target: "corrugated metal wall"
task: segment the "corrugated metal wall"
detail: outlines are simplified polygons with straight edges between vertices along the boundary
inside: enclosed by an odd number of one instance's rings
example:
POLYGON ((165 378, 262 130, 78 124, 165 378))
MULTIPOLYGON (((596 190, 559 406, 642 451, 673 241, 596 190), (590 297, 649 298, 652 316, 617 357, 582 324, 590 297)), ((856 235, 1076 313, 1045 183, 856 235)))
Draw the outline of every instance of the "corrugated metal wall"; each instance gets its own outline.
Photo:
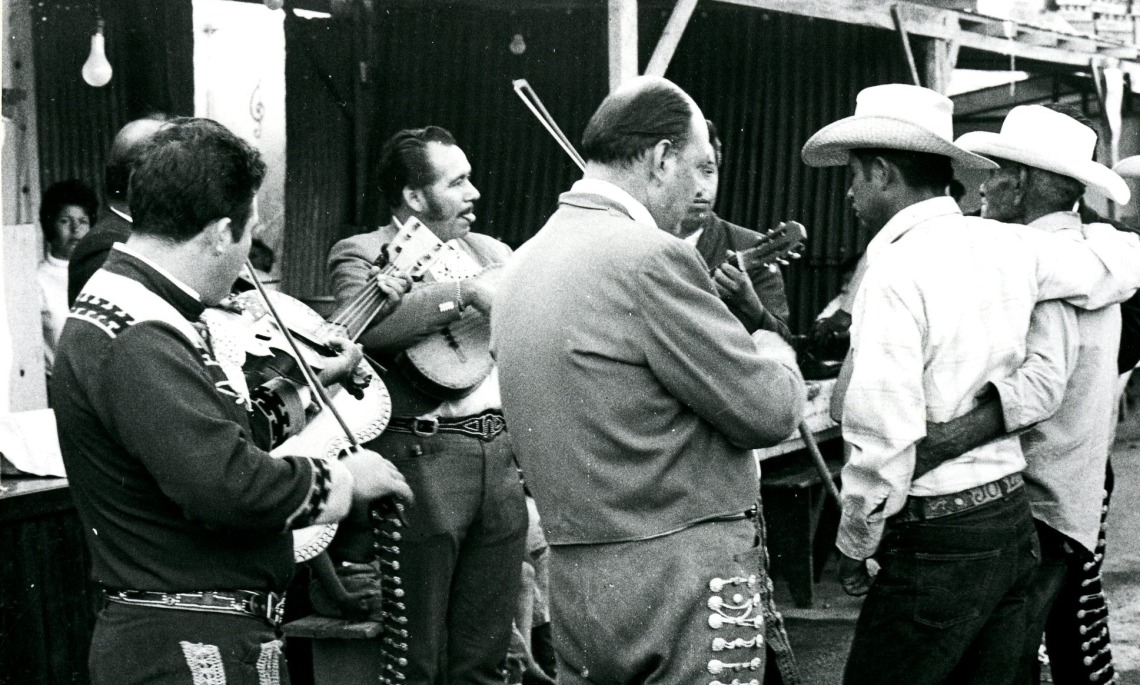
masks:
POLYGON ((36 65, 36 88, 41 188, 45 189, 53 182, 73 177, 85 181, 102 195, 104 158, 114 134, 128 121, 155 111, 186 115, 193 113, 193 45, 191 0, 118 0, 100 3, 95 0, 31 1, 36 65), (88 56, 98 4, 101 8, 105 24, 106 54, 114 70, 112 80, 102 88, 89 87, 81 78, 81 69, 88 56))
MULTIPOLYGON (((726 219, 755 228, 771 227, 785 217, 805 223, 811 238, 805 259, 786 272, 795 328, 801 331, 838 288, 842 267, 860 252, 869 237, 858 232, 844 200, 845 171, 808 169, 798 160, 801 144, 818 128, 853 111, 855 94, 866 85, 905 80, 907 72, 892 36, 882 31, 714 3, 694 14, 667 75, 689 91, 721 129, 727 151, 718 209, 726 219)), ((436 124, 451 129, 473 163, 475 183, 483 193, 477 229, 517 246, 539 229, 579 172, 512 93, 511 79, 527 78, 574 143, 607 89, 606 12, 602 3, 597 9, 551 10, 395 9, 379 14, 379 74, 371 149, 400 127, 436 124), (523 36, 526 52, 515 56, 508 47, 516 34, 523 36)), ((288 291, 307 297, 328 293, 323 259, 333 241, 352 233, 351 120, 332 103, 339 97, 351 111, 351 58, 353 30, 339 21, 292 21, 287 29, 287 59, 289 162, 287 225, 283 271, 288 291), (317 73, 333 74, 334 90, 315 85, 317 73), (301 58, 301 50, 320 53, 301 58)), ((646 62, 668 13, 644 7, 641 14, 642 64, 646 62)), ((372 224, 378 217, 373 196, 366 216, 372 224)))

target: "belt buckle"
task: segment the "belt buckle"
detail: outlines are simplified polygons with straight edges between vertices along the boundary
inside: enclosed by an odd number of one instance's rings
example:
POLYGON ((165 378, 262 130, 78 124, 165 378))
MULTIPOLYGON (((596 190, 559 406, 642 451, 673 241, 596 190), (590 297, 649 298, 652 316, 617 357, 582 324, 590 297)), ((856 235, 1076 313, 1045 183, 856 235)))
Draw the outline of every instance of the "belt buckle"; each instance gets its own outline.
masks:
POLYGON ((246 605, 250 614, 264 619, 275 626, 279 626, 283 619, 285 604, 285 596, 272 592, 266 592, 263 597, 260 593, 254 595, 242 603, 246 605))
POLYGON ((412 420, 411 425, 411 432, 418 437, 430 437, 436 435, 439 430, 439 422, 437 418, 431 418, 425 419, 417 418, 412 420), (429 427, 424 429, 419 426, 425 425, 429 427))
POLYGON ((488 413, 480 417, 480 426, 481 438, 485 441, 491 441, 502 429, 502 427, 505 422, 503 418, 495 414, 488 413))

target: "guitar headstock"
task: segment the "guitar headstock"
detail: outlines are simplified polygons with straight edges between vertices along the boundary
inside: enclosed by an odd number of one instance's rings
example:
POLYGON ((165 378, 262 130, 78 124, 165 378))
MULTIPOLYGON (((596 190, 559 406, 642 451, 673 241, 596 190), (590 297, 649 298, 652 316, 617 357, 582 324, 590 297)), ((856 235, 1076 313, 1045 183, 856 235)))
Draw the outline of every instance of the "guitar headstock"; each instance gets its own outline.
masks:
POLYGON ((445 252, 445 244, 425 225, 414 216, 399 225, 399 231, 392 241, 384 246, 383 255, 387 257, 384 266, 386 272, 395 275, 405 276, 415 280, 420 279, 445 252))
POLYGON ((758 243, 751 248, 735 253, 733 259, 738 267, 745 272, 768 266, 774 263, 787 265, 789 259, 798 259, 807 237, 806 227, 796 221, 785 221, 763 235, 758 243))

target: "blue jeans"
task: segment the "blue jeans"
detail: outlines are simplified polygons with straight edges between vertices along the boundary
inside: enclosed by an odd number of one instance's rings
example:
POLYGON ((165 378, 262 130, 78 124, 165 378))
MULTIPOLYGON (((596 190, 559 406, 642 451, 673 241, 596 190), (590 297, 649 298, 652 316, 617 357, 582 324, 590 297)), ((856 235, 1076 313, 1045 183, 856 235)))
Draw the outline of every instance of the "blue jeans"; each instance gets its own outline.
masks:
POLYGON ((882 565, 860 614, 844 677, 845 685, 904 683, 910 685, 949 683, 956 685, 1013 683, 1017 680, 1027 620, 1026 603, 1028 588, 1038 564, 1039 549, 1025 491, 1023 487, 994 502, 956 514, 918 522, 889 521, 877 557, 882 565))

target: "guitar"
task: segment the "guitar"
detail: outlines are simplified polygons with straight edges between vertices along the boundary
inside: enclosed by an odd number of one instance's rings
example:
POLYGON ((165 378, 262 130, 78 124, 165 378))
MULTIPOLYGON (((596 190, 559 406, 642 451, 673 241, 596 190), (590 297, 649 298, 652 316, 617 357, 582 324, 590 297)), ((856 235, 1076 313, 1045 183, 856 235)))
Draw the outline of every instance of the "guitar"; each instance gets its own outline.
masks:
MULTIPOLYGON (((793 221, 785 221, 762 235, 759 241, 753 247, 732 253, 729 260, 743 272, 750 273, 757 268, 768 268, 775 263, 788 265, 787 259, 800 259, 800 252, 807 238, 806 228, 800 223, 793 221)), ((717 269, 710 269, 710 275, 717 269)))
MULTIPOLYGON (((460 398, 472 392, 492 371, 494 362, 490 354, 490 327, 488 318, 474 307, 466 307, 458 320, 403 351, 395 359, 396 365, 409 381, 421 391, 435 399, 448 400, 460 398)), ((479 276, 487 271, 468 254, 449 243, 444 243, 428 231, 419 244, 420 249, 428 249, 439 254, 427 270, 424 279, 436 282, 454 282, 479 276)))

